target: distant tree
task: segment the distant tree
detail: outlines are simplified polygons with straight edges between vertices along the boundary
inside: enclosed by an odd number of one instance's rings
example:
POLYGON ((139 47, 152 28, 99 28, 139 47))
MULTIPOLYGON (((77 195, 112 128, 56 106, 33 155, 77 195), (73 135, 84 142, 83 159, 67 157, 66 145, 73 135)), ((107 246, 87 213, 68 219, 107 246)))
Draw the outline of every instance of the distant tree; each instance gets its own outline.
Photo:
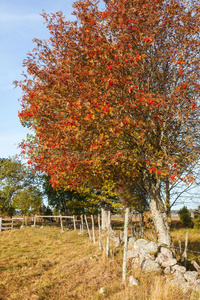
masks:
POLYGON ((178 211, 178 212, 180 219, 184 226, 189 227, 193 224, 190 211, 188 209, 185 205, 183 208, 178 211))
POLYGON ((63 213, 65 215, 79 215, 83 213, 91 214, 92 213, 97 213, 98 209, 99 198, 98 193, 95 193, 95 191, 90 189, 91 188, 82 188, 79 192, 67 189, 61 188, 52 188, 52 186, 50 182, 50 176, 43 175, 43 191, 44 195, 46 195, 48 200, 48 204, 56 209, 56 211, 63 213))
POLYGON ((38 206, 42 202, 39 190, 34 186, 38 184, 38 179, 37 175, 32 173, 30 169, 18 159, 16 157, 12 157, 14 158, 0 159, 0 214, 3 215, 7 214, 11 216, 13 215, 16 209, 20 209, 24 212, 28 210, 28 205, 34 207, 38 206))
POLYGON ((194 210, 194 218, 195 218, 198 219, 196 218, 200 219, 200 206, 198 206, 198 208, 194 210))
POLYGON ((20 211, 23 214, 34 214, 39 213, 42 203, 42 193, 37 187, 33 186, 28 186, 28 187, 22 190, 19 190, 13 198, 13 204, 16 210, 20 211))
POLYGON ((49 206, 45 206, 43 203, 40 208, 40 214, 44 215, 48 215, 49 216, 53 214, 52 210, 49 206))

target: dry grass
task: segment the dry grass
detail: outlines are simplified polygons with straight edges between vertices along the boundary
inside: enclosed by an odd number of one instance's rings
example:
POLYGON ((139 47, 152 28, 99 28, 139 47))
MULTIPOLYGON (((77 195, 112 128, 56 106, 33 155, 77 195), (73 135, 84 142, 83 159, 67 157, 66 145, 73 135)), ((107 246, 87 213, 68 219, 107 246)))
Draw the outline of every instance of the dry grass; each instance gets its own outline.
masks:
POLYGON ((42 228, 33 228, 29 227, 23 229, 4 232, 0 232, 0 300, 6 300, 13 299, 17 300, 70 299, 133 299, 140 300, 188 299, 192 300, 196 299, 200 299, 200 297, 191 293, 185 294, 179 289, 170 287, 164 276, 143 274, 138 270, 133 271, 131 267, 131 262, 128 263, 128 275, 133 275, 140 280, 140 286, 134 287, 130 287, 121 283, 122 260, 122 248, 116 254, 106 259, 105 252, 100 252, 97 245, 92 244, 86 235, 82 236, 78 235, 78 231, 69 230, 62 233, 59 228, 46 227, 42 228), (105 286, 105 295, 99 294, 99 289, 105 286))

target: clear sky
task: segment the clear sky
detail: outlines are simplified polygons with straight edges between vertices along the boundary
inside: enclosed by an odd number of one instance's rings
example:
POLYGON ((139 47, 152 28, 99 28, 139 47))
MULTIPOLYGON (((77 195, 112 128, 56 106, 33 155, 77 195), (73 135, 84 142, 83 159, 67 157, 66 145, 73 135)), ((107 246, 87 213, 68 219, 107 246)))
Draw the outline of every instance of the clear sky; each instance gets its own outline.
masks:
MULTIPOLYGON (((35 44, 31 41, 35 38, 44 39, 49 39, 48 31, 43 23, 44 21, 41 15, 40 15, 44 9, 46 13, 54 13, 62 10, 67 19, 73 20, 74 16, 71 15, 73 9, 72 5, 74 1, 72 0, 36 0, 32 1, 24 0, 1 0, 0 3, 0 82, 0 158, 6 158, 20 153, 20 149, 17 148, 19 143, 26 137, 28 130, 21 125, 18 116, 18 112, 20 109, 20 105, 18 100, 21 96, 21 92, 20 88, 14 89, 13 81, 22 79, 22 65, 23 61, 26 57, 27 52, 32 50, 35 44)), ((183 198, 181 204, 176 209, 183 206, 184 202, 190 207, 196 207, 199 203, 199 192, 196 192, 192 202, 189 194, 185 199, 183 198)))
POLYGON ((28 130, 21 125, 18 116, 18 112, 20 109, 20 105, 18 100, 21 96, 21 92, 20 88, 14 89, 13 81, 22 79, 21 75, 23 70, 22 65, 23 61, 26 57, 27 52, 32 50, 35 44, 31 41, 35 38, 44 39, 49 39, 48 32, 46 28, 41 14, 43 10, 48 13, 53 13, 59 11, 63 11, 67 19, 71 19, 75 18, 71 14, 73 10, 73 0, 36 0, 32 1, 24 0, 1 0, 0 3, 0 81, 0 157, 5 158, 9 156, 13 156, 20 153, 20 149, 17 149, 18 145, 26 136, 28 130))

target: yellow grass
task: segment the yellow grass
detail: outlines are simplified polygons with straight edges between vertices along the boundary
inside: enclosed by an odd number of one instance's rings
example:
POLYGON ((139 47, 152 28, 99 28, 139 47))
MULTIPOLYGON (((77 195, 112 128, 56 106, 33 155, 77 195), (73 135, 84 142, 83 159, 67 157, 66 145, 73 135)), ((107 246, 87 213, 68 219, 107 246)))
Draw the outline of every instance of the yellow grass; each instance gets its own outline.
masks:
POLYGON ((140 282, 140 286, 133 287, 129 287, 128 284, 123 285, 121 281, 123 249, 119 249, 118 253, 114 256, 114 248, 111 257, 107 258, 104 250, 102 253, 98 248, 98 244, 94 245, 89 239, 87 235, 82 236, 78 235, 78 231, 69 230, 62 233, 60 228, 47 227, 41 228, 31 228, 31 227, 10 231, 0 232, 0 300, 6 300, 13 299, 17 300, 70 299, 133 299, 140 300, 188 299, 192 300, 196 299, 200 299, 199 295, 192 293, 184 294, 182 290, 174 287, 169 286, 164 276, 151 274, 141 274, 140 270, 133 271, 131 267, 131 261, 128 262, 128 275, 134 275, 140 282), (105 294, 101 295, 99 291, 101 287, 105 287, 105 294))

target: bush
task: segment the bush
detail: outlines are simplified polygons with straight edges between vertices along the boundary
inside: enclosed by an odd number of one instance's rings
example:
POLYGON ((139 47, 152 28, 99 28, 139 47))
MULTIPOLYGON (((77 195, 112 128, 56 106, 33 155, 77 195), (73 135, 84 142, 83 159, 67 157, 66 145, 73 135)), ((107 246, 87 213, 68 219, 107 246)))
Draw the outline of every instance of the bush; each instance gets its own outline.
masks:
POLYGON ((194 213, 194 217, 196 220, 196 218, 200 219, 200 207, 199 205, 197 209, 195 209, 194 213))
POLYGON ((181 221, 183 224, 183 226, 188 227, 193 227, 193 224, 190 211, 188 209, 185 205, 183 208, 178 211, 179 216, 181 221))
POLYGON ((200 218, 197 218, 193 220, 194 225, 194 229, 200 229, 200 218))

